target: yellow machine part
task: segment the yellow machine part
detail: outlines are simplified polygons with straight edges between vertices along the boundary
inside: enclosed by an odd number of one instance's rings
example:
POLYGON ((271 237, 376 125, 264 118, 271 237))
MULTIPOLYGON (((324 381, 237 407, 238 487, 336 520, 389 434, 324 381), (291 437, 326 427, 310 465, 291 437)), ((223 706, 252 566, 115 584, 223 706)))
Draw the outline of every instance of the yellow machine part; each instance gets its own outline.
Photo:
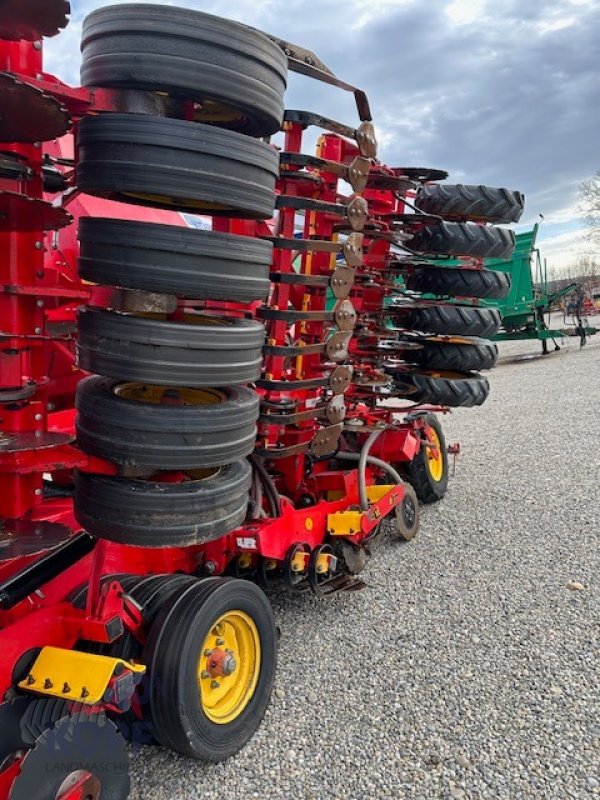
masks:
POLYGON ((19 688, 30 692, 77 702, 87 705, 94 705, 102 701, 114 673, 125 670, 138 674, 145 674, 146 666, 138 665, 120 659, 49 646, 42 649, 33 665, 27 678, 19 683, 19 688))
MULTIPOLYGON (((361 532, 361 524, 362 518, 365 512, 358 510, 346 510, 327 515, 327 531, 329 535, 336 536, 350 536, 361 532)), ((396 488, 396 484, 389 485, 385 484, 377 484, 366 487, 367 498, 370 504, 377 503, 386 495, 396 488)))

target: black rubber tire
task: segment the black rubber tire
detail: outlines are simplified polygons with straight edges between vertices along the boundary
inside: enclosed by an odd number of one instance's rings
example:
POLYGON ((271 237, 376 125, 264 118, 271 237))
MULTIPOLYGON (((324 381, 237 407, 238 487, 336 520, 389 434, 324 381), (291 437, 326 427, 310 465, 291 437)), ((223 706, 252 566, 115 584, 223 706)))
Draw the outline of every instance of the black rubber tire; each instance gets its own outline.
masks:
POLYGON ((174 484, 145 480, 136 480, 75 472, 74 513, 79 524, 96 537, 123 544, 153 548, 199 545, 218 539, 241 525, 246 517, 251 479, 251 468, 247 461, 243 460, 219 469, 217 473, 207 478, 174 484))
POLYGON ((409 484, 405 484, 405 494, 402 502, 396 509, 396 528, 399 536, 402 540, 407 542, 413 540, 419 530, 420 520, 420 511, 418 499, 414 488, 409 484))
POLYGON ((395 395, 408 398, 413 403, 425 403, 450 407, 475 407, 483 404, 488 397, 490 388, 488 380, 483 376, 475 374, 463 375, 454 373, 446 374, 420 372, 418 373, 395 373, 395 395))
POLYGON ((409 329, 420 331, 425 333, 460 336, 471 336, 485 338, 489 338, 495 335, 500 330, 502 323, 502 315, 498 309, 481 307, 448 304, 411 309, 409 313, 401 318, 402 325, 409 329))
POLYGON ((523 214, 525 198, 521 192, 507 189, 476 185, 429 184, 419 188, 416 195, 415 204, 421 211, 448 219, 475 220, 499 224, 517 223, 523 214))
POLYGON ((411 251, 435 255, 450 255, 505 259, 510 259, 514 251, 516 239, 513 231, 498 227, 452 222, 442 222, 426 226, 415 231, 413 238, 409 240, 406 245, 411 251))
POLYGON ((511 277, 509 273, 483 269, 482 270, 438 267, 419 267, 406 276, 406 287, 410 290, 439 296, 466 297, 481 299, 502 299, 509 294, 511 286, 511 277))
POLYGON ((24 742, 28 747, 32 747, 45 730, 53 726, 61 719, 69 715, 69 703, 59 698, 50 698, 36 697, 29 704, 21 720, 21 734, 24 742))
POLYGON ((270 289, 269 272, 272 260, 273 244, 261 239, 205 230, 123 220, 87 217, 82 217, 79 222, 79 276, 93 283, 171 294, 186 298, 235 302, 246 304, 267 298, 270 289))
POLYGON ((214 762, 223 761, 238 752, 254 734, 266 711, 274 684, 277 653, 277 633, 270 604, 263 592, 249 581, 227 578, 207 579, 178 593, 162 609, 151 628, 142 661, 148 665, 150 689, 150 714, 156 738, 162 745, 191 758, 214 762), (202 646, 213 625, 224 614, 233 610, 245 612, 255 623, 260 639, 260 671, 255 691, 248 704, 234 720, 225 724, 217 724, 204 714, 197 683, 199 662, 202 656, 202 646))
POLYGON ((251 388, 231 386, 220 389, 200 390, 204 398, 217 400, 215 404, 175 406, 128 399, 114 392, 122 384, 112 379, 92 377, 79 382, 76 392, 76 430, 78 446, 86 453, 100 457, 117 464, 168 470, 174 470, 221 466, 243 458, 253 452, 256 436, 256 423, 259 413, 259 396, 251 388))
POLYGON ((415 491, 420 502, 424 504, 430 504, 441 500, 445 495, 447 490, 449 474, 448 463, 448 456, 445 438, 442 427, 437 417, 433 414, 427 414, 424 419, 425 423, 435 430, 440 443, 440 451, 442 455, 443 465, 442 475, 439 480, 435 479, 429 466, 428 452, 426 447, 421 447, 418 453, 406 466, 404 471, 407 479, 415 491))
POLYGON ((77 771, 90 772, 100 780, 101 785, 100 800, 126 800, 130 791, 129 760, 124 741, 113 723, 102 714, 88 716, 79 715, 62 717, 53 727, 46 729, 23 760, 20 774, 14 781, 10 796, 12 800, 55 800, 65 779, 77 771))
POLYGON ((280 129, 283 119, 287 69, 287 58, 281 48, 263 33, 231 20, 188 9, 148 4, 132 5, 102 7, 87 16, 83 24, 81 81, 83 86, 93 86, 158 91, 197 102, 208 99, 241 111, 242 119, 234 123, 237 129, 252 136, 269 136, 280 129))
POLYGON ((441 340, 421 340, 422 349, 414 352, 414 361, 421 367, 428 370, 437 370, 460 372, 477 372, 481 370, 488 370, 493 368, 498 358, 498 348, 495 343, 475 340, 469 343, 460 343, 441 340))
POLYGON ((265 332, 262 323, 241 318, 189 315, 188 319, 191 324, 150 319, 89 307, 78 309, 78 364, 84 370, 125 381, 137 381, 151 384, 191 387, 218 386, 254 382, 260 375, 265 332))
POLYGON ((273 216, 275 202, 275 181, 279 174, 279 155, 274 148, 262 141, 252 139, 242 134, 192 122, 134 114, 112 114, 85 117, 79 125, 78 139, 80 158, 77 165, 77 184, 80 191, 118 200, 194 213, 204 213, 256 219, 267 219, 273 216))

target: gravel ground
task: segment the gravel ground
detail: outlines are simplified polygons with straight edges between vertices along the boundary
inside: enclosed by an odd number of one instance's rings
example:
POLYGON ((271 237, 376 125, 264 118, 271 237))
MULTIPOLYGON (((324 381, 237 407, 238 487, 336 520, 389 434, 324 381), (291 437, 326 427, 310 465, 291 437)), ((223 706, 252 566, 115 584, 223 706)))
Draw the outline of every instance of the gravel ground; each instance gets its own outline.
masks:
POLYGON ((460 440, 462 451, 446 500, 423 511, 421 533, 412 543, 402 544, 385 535, 376 545, 366 572, 368 590, 323 601, 275 594, 272 599, 282 634, 277 686, 267 718, 247 749, 225 764, 204 767, 165 751, 149 749, 133 755, 134 800, 190 800, 203 797, 314 800, 489 798, 505 800, 600 797, 600 502, 600 336, 580 352, 573 341, 567 352, 516 364, 512 357, 537 350, 537 343, 503 346, 504 361, 492 374, 492 396, 482 409, 457 411, 444 421, 448 441, 460 440))

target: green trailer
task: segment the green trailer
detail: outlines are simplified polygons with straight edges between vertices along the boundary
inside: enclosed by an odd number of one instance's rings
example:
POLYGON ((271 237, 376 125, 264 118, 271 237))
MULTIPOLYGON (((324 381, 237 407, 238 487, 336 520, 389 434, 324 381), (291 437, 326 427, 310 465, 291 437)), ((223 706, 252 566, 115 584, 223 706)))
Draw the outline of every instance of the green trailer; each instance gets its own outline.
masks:
POLYGON ((572 283, 554 292, 548 290, 547 268, 546 261, 542 259, 536 244, 539 227, 537 223, 532 230, 517 234, 515 250, 511 259, 485 259, 485 267, 489 269, 509 273, 511 277, 511 288, 508 295, 500 300, 481 301, 481 304, 496 307, 501 311, 503 318, 502 330, 493 338, 498 341, 537 339, 542 342, 542 350, 545 355, 548 351, 548 339, 553 341, 555 350, 560 350, 558 340, 566 336, 577 336, 584 344, 586 336, 595 334, 597 330, 586 325, 577 312, 574 316, 573 325, 560 328, 551 327, 551 310, 556 308, 560 299, 572 293, 580 293, 582 300, 581 287, 576 283, 572 283))

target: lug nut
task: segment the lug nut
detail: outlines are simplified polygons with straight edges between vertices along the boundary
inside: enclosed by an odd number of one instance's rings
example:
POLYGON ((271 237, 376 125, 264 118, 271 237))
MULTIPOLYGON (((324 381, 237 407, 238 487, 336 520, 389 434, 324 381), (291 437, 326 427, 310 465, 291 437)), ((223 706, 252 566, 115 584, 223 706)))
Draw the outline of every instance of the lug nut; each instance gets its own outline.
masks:
POLYGON ((217 638, 216 643, 217 646, 222 646, 225 644, 225 640, 221 638, 217 638))
POLYGON ((220 688, 220 684, 218 681, 214 680, 212 680, 210 686, 213 690, 214 689, 220 688))
POLYGON ((204 670, 201 673, 201 677, 202 679, 206 679, 210 677, 210 673, 208 671, 204 670))

